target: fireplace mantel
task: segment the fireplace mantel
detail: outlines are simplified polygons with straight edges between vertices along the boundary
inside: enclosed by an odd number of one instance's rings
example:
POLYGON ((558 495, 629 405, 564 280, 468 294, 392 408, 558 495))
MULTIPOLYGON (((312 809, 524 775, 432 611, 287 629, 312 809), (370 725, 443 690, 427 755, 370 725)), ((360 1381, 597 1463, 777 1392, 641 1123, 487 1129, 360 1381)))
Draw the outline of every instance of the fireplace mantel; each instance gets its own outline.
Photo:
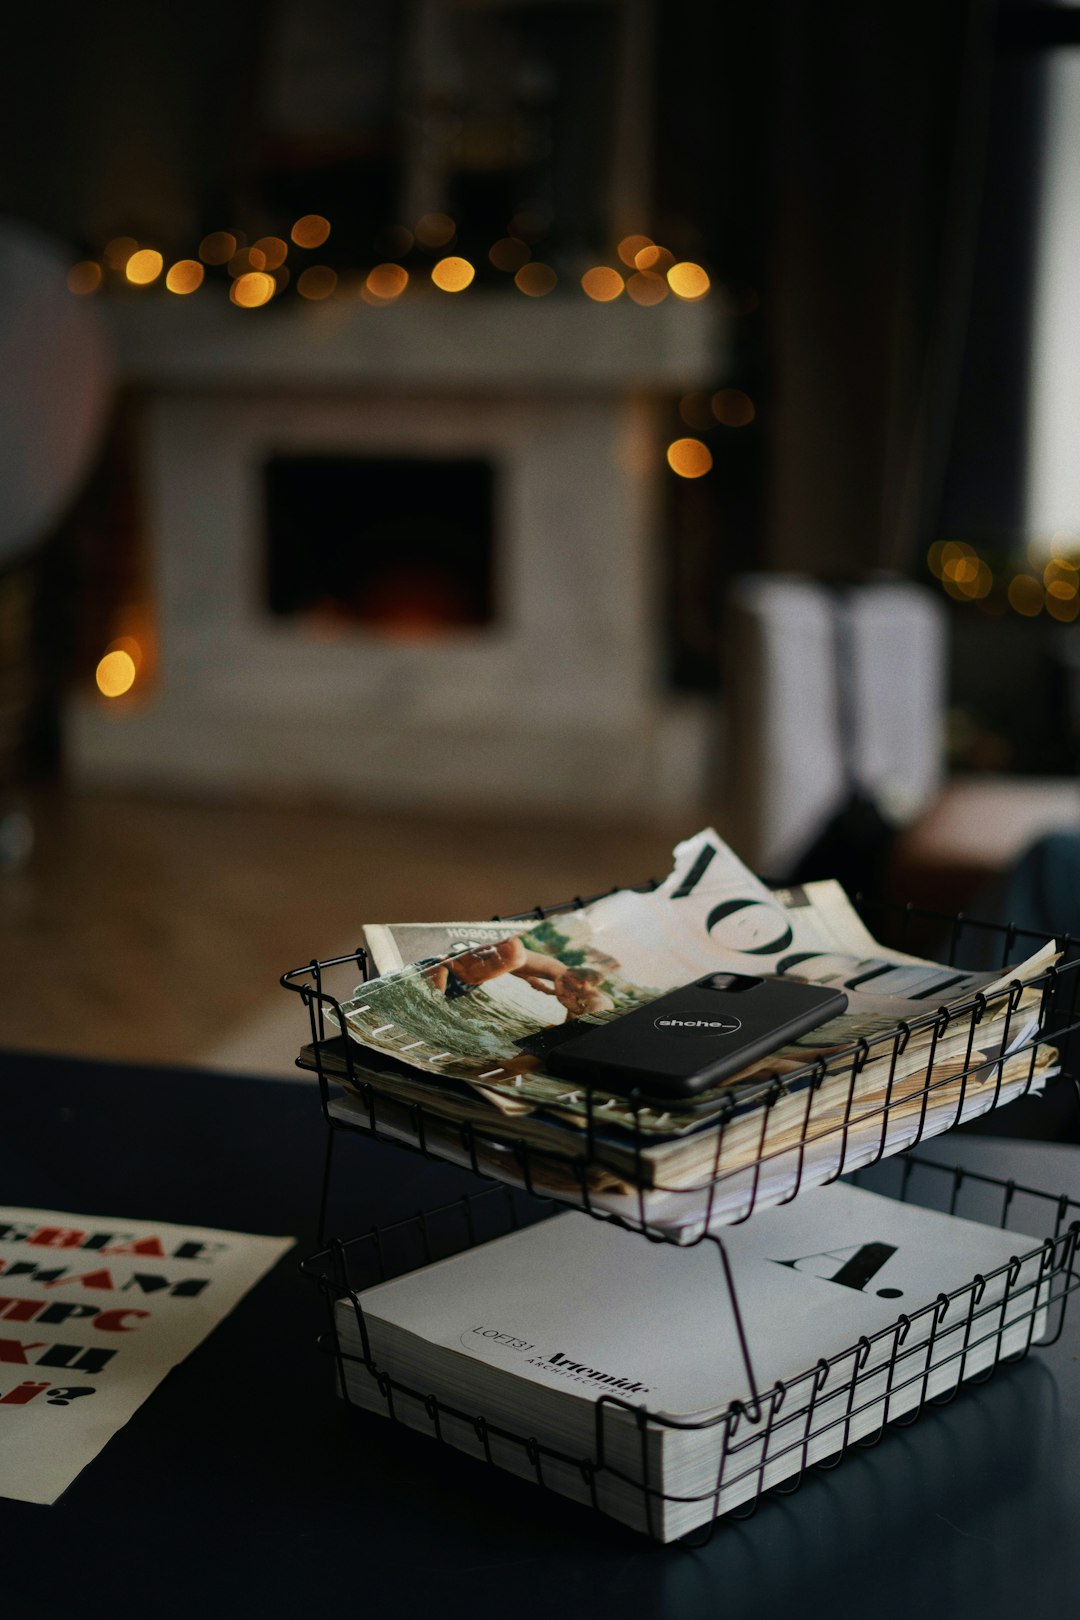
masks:
POLYGON ((722 329, 715 301, 682 304, 674 298, 646 309, 625 300, 603 305, 569 292, 534 300, 518 294, 470 293, 449 296, 431 291, 376 309, 356 299, 307 304, 297 300, 246 311, 204 293, 188 299, 134 296, 107 308, 121 375, 130 382, 153 387, 243 388, 262 385, 290 386, 305 390, 363 385, 474 393, 529 390, 557 394, 641 389, 664 394, 709 384, 723 364, 722 329))

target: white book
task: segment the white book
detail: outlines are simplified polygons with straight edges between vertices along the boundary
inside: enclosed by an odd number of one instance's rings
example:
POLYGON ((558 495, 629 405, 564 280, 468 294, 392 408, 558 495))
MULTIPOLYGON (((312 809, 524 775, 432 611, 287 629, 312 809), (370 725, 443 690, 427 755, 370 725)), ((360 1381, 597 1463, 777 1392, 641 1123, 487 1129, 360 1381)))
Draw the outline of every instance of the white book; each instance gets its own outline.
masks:
POLYGON ((371 1360, 398 1385, 389 1398, 366 1366, 357 1310, 348 1298, 337 1303, 336 1315, 350 1400, 427 1432, 521 1475, 542 1481, 614 1516, 667 1541, 676 1538, 859 1438, 1028 1344, 1044 1332, 1048 1286, 1039 1241, 839 1185, 802 1194, 795 1205, 764 1212, 724 1236, 751 1356, 757 1410, 716 1244, 678 1249, 571 1212, 364 1291, 359 1297, 371 1360), (581 1462, 597 1469, 590 1486, 581 1462))

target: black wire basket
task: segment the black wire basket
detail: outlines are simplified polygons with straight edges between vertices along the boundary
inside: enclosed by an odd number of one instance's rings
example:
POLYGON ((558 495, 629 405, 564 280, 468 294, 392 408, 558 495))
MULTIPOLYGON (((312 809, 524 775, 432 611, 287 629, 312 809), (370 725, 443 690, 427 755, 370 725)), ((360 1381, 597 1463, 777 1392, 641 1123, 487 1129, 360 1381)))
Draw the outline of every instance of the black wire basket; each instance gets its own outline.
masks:
MULTIPOLYGON (((649 1140, 634 1120, 615 1166, 599 1099, 585 1089, 585 1121, 573 1154, 555 1156, 492 1122, 450 1121, 434 1107, 392 1098, 362 1075, 341 1006, 356 977, 369 978, 364 950, 293 969, 281 981, 304 1002, 311 1039, 300 1061, 316 1075, 328 1130, 320 1208, 320 1251, 302 1265, 326 1295, 331 1326, 320 1342, 335 1362, 339 1393, 352 1402, 607 1513, 659 1540, 706 1540, 719 1518, 748 1516, 766 1493, 794 1491, 808 1471, 832 1468, 853 1448, 875 1445, 890 1427, 915 1421, 919 1413, 1060 1335, 1068 1297, 1075 1288, 1080 1201, 914 1155, 915 1144, 1018 1097, 1043 1094, 1047 1058, 1073 1103, 1078 1095, 1072 1073, 1080 963, 1074 941, 1002 924, 896 906, 873 918, 901 947, 909 930, 937 930, 950 965, 969 951, 983 968, 1054 942, 1061 955, 1038 979, 936 1009, 771 1082, 754 1100, 751 1162, 733 1170, 724 1164, 723 1143, 741 1117, 734 1112, 707 1125, 712 1163, 690 1186, 633 1185, 633 1171, 644 1166, 649 1140), (747 1395, 701 1422, 674 1419, 606 1393, 597 1400, 591 1441, 577 1450, 556 1449, 490 1412, 475 1411, 391 1375, 373 1355, 362 1298, 366 1288, 572 1207, 656 1242, 711 1245, 736 1328, 747 1395), (1006 1264, 936 1298, 789 1379, 764 1387, 757 1382, 724 1237, 725 1228, 841 1175, 897 1197, 1011 1229, 1045 1233, 1038 1247, 1022 1247, 1006 1264), (480 1190, 345 1241, 325 1242, 336 1141, 353 1133, 467 1168, 488 1181, 480 1190), (666 1430, 697 1446, 694 1489, 671 1493, 655 1466, 656 1436, 666 1430), (690 1229, 656 1221, 656 1199, 671 1195, 693 1199, 698 1218, 690 1229), (794 1138, 778 1149, 769 1136, 780 1103, 798 1099, 794 1138), (989 1062, 977 1043, 983 1020, 995 1015, 1003 1029, 998 1056, 989 1062), (1010 1042, 1010 1029, 1034 991, 1038 1013, 1023 1040, 1010 1042), (596 1191, 598 1178, 627 1172, 631 1185, 615 1199, 596 1191), (867 1103, 858 1081, 875 1061, 883 1075, 878 1096, 867 1103), (909 1043, 921 1034, 926 1052, 914 1073, 900 1063, 909 1043), (962 1055, 944 1079, 934 1071, 945 1042, 962 1055), (765 1168, 783 1154, 788 1173, 779 1195, 765 1168), (828 1118, 817 1105, 831 1096, 828 1118)), ((497 919, 509 923, 546 918, 587 904, 579 899, 497 919)))
POLYGON ((1021 1248, 1007 1263, 945 1293, 789 1379, 758 1389, 703 1421, 676 1420, 608 1394, 596 1401, 592 1442, 578 1454, 555 1448, 483 1411, 469 1410, 390 1374, 372 1354, 362 1296, 366 1288, 550 1216, 558 1207, 494 1185, 343 1242, 336 1241, 303 1263, 302 1269, 318 1283, 330 1309, 330 1327, 320 1342, 336 1363, 338 1391, 348 1400, 628 1523, 656 1540, 704 1544, 719 1518, 746 1518, 769 1492, 790 1494, 810 1471, 831 1469, 852 1449, 873 1446, 893 1427, 913 1423, 926 1407, 951 1402, 965 1383, 984 1382, 1000 1365, 1021 1360, 1034 1342, 1049 1346, 1060 1336, 1068 1297, 1075 1290, 1080 1201, 907 1154, 883 1168, 894 1178, 893 1196, 1012 1228, 1017 1221, 1047 1234, 1038 1248, 1021 1248), (696 1491, 665 1492, 651 1444, 661 1430, 680 1430, 703 1449, 696 1491), (637 1440, 627 1452, 627 1425, 637 1440), (360 1377, 369 1393, 356 1395, 360 1377))
MULTIPOLYGON (((342 1132, 357 1131, 616 1222, 653 1239, 685 1244, 700 1241, 718 1226, 746 1221, 758 1208, 795 1199, 804 1186, 825 1184, 1020 1097, 1043 1094, 1048 1059, 1054 1082, 1070 1079, 1080 986, 1080 957, 1074 941, 1007 925, 896 906, 884 914, 900 945, 909 928, 938 927, 950 965, 966 947, 1006 968, 1013 955, 1055 943, 1061 954, 1055 965, 1025 985, 1015 978, 994 994, 977 993, 949 1006, 942 1005, 756 1087, 750 1100, 734 1092, 724 1110, 696 1134, 693 1172, 670 1178, 652 1157, 655 1140, 641 1125, 649 1101, 633 1093, 626 1099, 630 1122, 614 1133, 604 1116, 603 1096, 584 1084, 573 1087, 582 1109, 581 1131, 567 1132, 558 1152, 524 1139, 497 1118, 454 1120, 436 1103, 395 1098, 364 1076, 357 1044, 337 1031, 347 1028, 342 1003, 358 977, 367 983, 370 963, 364 950, 308 964, 282 975, 282 985, 299 994, 308 1012, 310 1039, 299 1061, 317 1076, 329 1134, 318 1235, 325 1237, 335 1138, 342 1132), (979 1046, 980 1029, 996 1026, 998 1053, 990 1062, 979 1046), (1038 1012, 1023 1014, 1029 1032, 1017 1041, 1022 1006, 1038 996, 1038 1012), (954 1054, 942 1074, 942 1052, 954 1054)), ((497 919, 509 924, 557 915, 588 903, 579 899, 497 919)))

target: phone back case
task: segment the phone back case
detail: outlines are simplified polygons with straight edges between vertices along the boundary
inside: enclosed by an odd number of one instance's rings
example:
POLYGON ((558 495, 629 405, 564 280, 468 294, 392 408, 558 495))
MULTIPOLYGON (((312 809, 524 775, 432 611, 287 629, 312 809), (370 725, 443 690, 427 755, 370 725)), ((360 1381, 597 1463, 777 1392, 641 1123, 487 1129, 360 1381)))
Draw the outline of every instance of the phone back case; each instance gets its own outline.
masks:
POLYGON ((569 1036, 547 1055, 545 1066, 555 1073, 615 1093, 637 1090, 647 1097, 690 1097, 845 1010, 848 998, 841 992, 788 979, 715 972, 601 1026, 592 1026, 569 1036))

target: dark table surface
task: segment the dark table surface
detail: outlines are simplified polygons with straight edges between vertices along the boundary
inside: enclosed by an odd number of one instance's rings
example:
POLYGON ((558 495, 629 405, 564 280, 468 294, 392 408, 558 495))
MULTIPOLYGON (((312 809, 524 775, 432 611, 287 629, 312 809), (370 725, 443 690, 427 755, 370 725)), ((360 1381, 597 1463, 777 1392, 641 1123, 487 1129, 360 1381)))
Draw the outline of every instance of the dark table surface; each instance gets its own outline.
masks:
MULTIPOLYGON (((560 1616, 788 1617, 801 1613, 881 1620, 927 1611, 952 1619, 1074 1614, 1080 1606, 1080 1301, 1075 1298, 1061 1341, 861 1452, 786 1497, 767 1498, 749 1522, 722 1525, 703 1551, 663 1548, 591 1512, 338 1401, 330 1364, 313 1346, 323 1326, 322 1301, 295 1264, 313 1245, 325 1129, 314 1088, 300 1084, 12 1055, 0 1058, 0 1203, 297 1235, 300 1244, 163 1383, 52 1508, 0 1500, 2 1613, 13 1616, 321 1615, 336 1609, 373 1616, 560 1616)), ((341 1144, 335 1223, 355 1232, 475 1186, 470 1176, 352 1136, 341 1144)), ((1080 1196, 1080 1149, 971 1138, 930 1145, 938 1156, 1080 1196)))

